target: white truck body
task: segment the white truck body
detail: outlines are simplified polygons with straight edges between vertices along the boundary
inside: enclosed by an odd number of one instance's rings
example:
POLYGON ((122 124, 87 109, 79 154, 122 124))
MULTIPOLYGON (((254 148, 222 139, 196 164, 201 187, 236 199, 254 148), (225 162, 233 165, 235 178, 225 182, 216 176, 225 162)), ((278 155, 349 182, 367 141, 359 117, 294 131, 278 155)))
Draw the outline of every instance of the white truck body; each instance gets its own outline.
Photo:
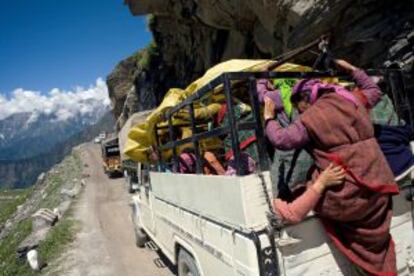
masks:
MULTIPOLYGON (((310 72, 265 72, 225 72, 210 78, 210 74, 191 85, 192 94, 173 107, 166 106, 153 114, 152 118, 163 119, 167 125, 155 124, 147 131, 154 131, 154 154, 158 154, 158 169, 163 172, 137 173, 140 178, 138 191, 133 197, 133 215, 138 245, 142 246, 145 234, 150 237, 171 262, 178 266, 178 276, 228 276, 232 275, 259 276, 269 276, 358 275, 358 271, 333 245, 327 236, 318 218, 311 214, 303 221, 295 225, 286 225, 275 231, 268 219, 269 206, 266 195, 274 195, 269 172, 268 156, 256 83, 257 78, 316 78, 332 77, 332 73, 310 72), (231 151, 225 149, 226 153, 231 153, 234 157, 237 176, 221 176, 203 175, 202 153, 209 150, 208 146, 201 146, 201 141, 213 137, 226 137, 231 144, 231 151), (222 92, 226 101, 228 121, 225 125, 212 128, 203 126, 208 122, 214 127, 213 117, 197 120, 195 114, 195 103, 202 101, 214 103, 212 94, 217 95, 222 92), (254 131, 257 154, 256 162, 261 172, 241 177, 241 144, 239 131, 254 131), (197 174, 182 174, 166 172, 167 168, 173 171, 178 171, 180 149, 190 143, 194 146, 197 174), (239 83, 245 86, 251 109, 251 118, 237 116, 235 109, 235 90, 240 88, 239 83), (181 117, 180 111, 188 112, 189 117, 186 125, 174 120, 181 117), (182 138, 179 130, 191 127, 192 137, 182 138), (171 150, 172 158, 162 157, 171 150)), ((396 247, 398 275, 414 275, 413 182, 401 189, 401 194, 394 197, 394 214, 391 227, 391 231, 396 247)), ((385 77, 390 82, 393 95, 405 95, 404 88, 396 77, 403 77, 395 72, 385 77)))
MULTIPOLYGON (((319 220, 311 214, 301 223, 284 227, 273 237, 278 257, 272 255, 272 236, 267 234, 268 221, 266 215, 268 208, 261 183, 261 178, 256 174, 242 177, 238 176, 214 176, 151 172, 150 181, 141 185, 138 193, 133 197, 134 219, 136 226, 144 231, 150 237, 173 264, 177 264, 179 250, 186 250, 194 258, 200 275, 208 276, 223 275, 318 275, 355 275, 353 267, 345 257, 337 251, 328 239, 319 220), (278 268, 278 274, 274 269, 275 264, 278 268)), ((396 245, 398 275, 414 275, 414 255, 413 204, 405 198, 406 189, 398 196, 394 197, 394 214, 391 231, 396 245)), ((269 172, 264 172, 263 178, 270 192, 271 186, 269 172)))

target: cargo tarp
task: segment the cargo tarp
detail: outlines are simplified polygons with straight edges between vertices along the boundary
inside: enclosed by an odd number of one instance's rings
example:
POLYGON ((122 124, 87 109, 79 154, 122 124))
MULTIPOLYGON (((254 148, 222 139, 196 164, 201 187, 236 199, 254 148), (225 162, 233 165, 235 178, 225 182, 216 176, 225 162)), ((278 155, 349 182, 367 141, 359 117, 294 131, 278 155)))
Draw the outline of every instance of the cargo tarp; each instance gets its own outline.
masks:
POLYGON ((146 110, 148 111, 144 111, 135 113, 130 117, 128 119, 118 133, 119 144, 120 148, 121 158, 122 161, 130 159, 124 152, 126 143, 128 139, 128 134, 133 127, 141 123, 145 122, 145 119, 151 114, 153 110, 146 110))

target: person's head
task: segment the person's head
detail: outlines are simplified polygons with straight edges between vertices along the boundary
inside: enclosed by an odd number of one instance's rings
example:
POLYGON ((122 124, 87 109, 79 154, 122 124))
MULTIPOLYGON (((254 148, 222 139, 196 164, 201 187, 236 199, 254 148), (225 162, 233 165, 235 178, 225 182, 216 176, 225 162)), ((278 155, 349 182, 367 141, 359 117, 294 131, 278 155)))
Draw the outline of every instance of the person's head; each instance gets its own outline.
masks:
POLYGON ((304 112, 311 106, 310 101, 310 91, 301 91, 301 92, 294 94, 291 96, 291 100, 293 107, 294 107, 299 111, 297 112, 302 113, 304 112))
POLYGON ((305 79, 303 79, 296 83, 292 90, 291 101, 293 106, 301 113, 305 112, 311 105, 311 101, 313 86, 318 83, 319 83, 319 80, 305 79))
POLYGON ((323 83, 318 79, 305 79, 298 82, 294 87, 292 91, 291 100, 293 106, 301 113, 305 112, 321 95, 328 93, 334 92, 340 88, 334 85, 323 83))
POLYGON ((194 150, 189 148, 185 148, 179 156, 179 169, 178 167, 179 172, 185 174, 189 174, 196 173, 196 157, 194 153, 194 150))

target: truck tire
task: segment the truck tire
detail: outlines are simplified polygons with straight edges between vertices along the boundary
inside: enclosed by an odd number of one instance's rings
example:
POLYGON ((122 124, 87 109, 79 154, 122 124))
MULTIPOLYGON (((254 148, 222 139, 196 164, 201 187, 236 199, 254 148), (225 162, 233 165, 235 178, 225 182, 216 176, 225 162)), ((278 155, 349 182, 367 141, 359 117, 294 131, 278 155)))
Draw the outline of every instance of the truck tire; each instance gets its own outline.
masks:
POLYGON ((178 260, 178 276, 200 276, 200 274, 197 267, 196 262, 192 256, 186 251, 182 249, 179 251, 178 260))
POLYGON ((124 172, 125 183, 127 184, 128 192, 128 193, 132 194, 132 188, 131 177, 128 175, 126 175, 126 177, 124 172))
POLYGON ((148 240, 148 238, 143 229, 137 226, 134 227, 135 237, 135 242, 137 247, 142 248, 143 248, 148 240))
POLYGON ((145 232, 140 226, 140 224, 137 219, 136 216, 135 206, 134 208, 133 206, 132 220, 134 227, 135 242, 137 247, 142 248, 144 247, 146 242, 148 241, 148 237, 145 232))
POLYGON ((135 191, 132 188, 132 180, 131 176, 127 175, 125 178, 125 182, 127 183, 128 193, 132 194, 135 191))

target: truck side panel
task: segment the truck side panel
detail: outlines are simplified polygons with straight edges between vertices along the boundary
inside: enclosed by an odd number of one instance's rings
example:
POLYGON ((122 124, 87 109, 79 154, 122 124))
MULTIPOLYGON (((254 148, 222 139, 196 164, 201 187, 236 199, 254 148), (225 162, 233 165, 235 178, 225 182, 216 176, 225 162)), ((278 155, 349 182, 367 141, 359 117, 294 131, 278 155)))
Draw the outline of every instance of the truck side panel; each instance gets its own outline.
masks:
POLYGON ((155 222, 157 230, 155 239, 156 243, 161 245, 168 252, 167 255, 174 256, 175 247, 177 243, 182 246, 194 256, 198 264, 203 275, 259 275, 256 251, 253 241, 242 235, 232 231, 218 224, 205 219, 165 201, 159 199, 155 199, 154 206, 155 222), (186 241, 187 245, 179 242, 183 240, 186 241))
MULTIPOLYGON (((216 176, 185 174, 163 173, 156 173, 152 172, 150 176, 152 189, 154 195, 175 204, 221 222, 239 227, 255 229, 262 229, 266 226, 268 222, 266 214, 269 210, 265 197, 261 183, 262 179, 256 174, 242 177, 226 176, 216 176)), ((269 173, 265 172, 263 178, 267 187, 271 186, 269 173)))

